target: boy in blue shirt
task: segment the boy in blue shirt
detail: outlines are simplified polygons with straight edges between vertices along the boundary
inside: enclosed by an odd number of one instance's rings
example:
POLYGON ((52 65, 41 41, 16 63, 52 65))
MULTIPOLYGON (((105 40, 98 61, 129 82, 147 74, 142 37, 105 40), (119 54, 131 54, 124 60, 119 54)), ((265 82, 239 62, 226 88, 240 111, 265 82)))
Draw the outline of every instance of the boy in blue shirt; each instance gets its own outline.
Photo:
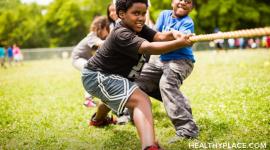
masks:
MULTIPOLYGON (((195 61, 191 46, 187 46, 176 50, 171 52, 161 54, 159 59, 154 59, 154 56, 151 56, 149 63, 145 64, 139 77, 136 81, 140 88, 151 96, 163 101, 167 114, 174 126, 176 131, 176 136, 169 141, 169 143, 173 143, 184 138, 194 138, 198 136, 198 128, 192 116, 192 112, 187 98, 183 95, 179 89, 185 79, 189 76, 193 69, 193 64, 195 61)), ((175 30, 179 31, 184 34, 194 33, 194 24, 192 20, 188 15, 192 9, 193 5, 192 0, 172 0, 171 6, 174 9, 162 11, 160 15, 156 24, 156 27, 159 32, 173 31, 175 30)))
POLYGON ((7 50, 8 61, 10 66, 12 65, 13 57, 14 57, 13 50, 11 46, 9 46, 7 50))

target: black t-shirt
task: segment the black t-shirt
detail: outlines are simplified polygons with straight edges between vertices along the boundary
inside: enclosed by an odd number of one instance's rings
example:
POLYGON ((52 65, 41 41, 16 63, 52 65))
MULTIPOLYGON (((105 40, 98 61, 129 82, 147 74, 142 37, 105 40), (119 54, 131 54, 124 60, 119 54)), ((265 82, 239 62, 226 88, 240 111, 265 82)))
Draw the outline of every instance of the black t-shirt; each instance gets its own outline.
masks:
POLYGON ((107 38, 102 46, 99 48, 94 56, 88 60, 86 67, 92 70, 99 71, 104 73, 113 74, 117 74, 127 78, 131 79, 137 76, 137 72, 140 71, 143 65, 144 57, 138 53, 139 48, 144 41, 147 40, 150 42, 152 42, 156 32, 145 25, 140 33, 136 33, 130 29, 124 26, 122 22, 119 22, 107 38))

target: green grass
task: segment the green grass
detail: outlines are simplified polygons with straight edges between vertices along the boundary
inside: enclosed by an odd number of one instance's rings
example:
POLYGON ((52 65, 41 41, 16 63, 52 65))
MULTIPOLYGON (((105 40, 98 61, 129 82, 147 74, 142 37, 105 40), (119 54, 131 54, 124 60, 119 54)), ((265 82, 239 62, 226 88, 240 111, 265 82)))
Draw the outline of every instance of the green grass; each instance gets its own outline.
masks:
MULTIPOLYGON (((23 66, 13 66, 5 70, 0 67, 0 149, 76 149, 105 150, 109 149, 116 150, 136 150, 140 149, 140 144, 135 127, 131 124, 120 126, 110 126, 103 128, 95 128, 87 126, 88 120, 95 110, 86 108, 82 105, 83 101, 83 89, 81 84, 79 72, 71 66, 70 60, 46 60, 42 61, 33 61, 25 62, 23 66)), ((270 50, 251 50, 247 51, 233 51, 217 53, 211 52, 195 52, 197 60, 194 70, 191 75, 184 83, 181 89, 186 96, 190 99, 194 117, 197 122, 200 129, 199 143, 266 143, 269 150, 270 112, 270 50)), ((185 140, 171 145, 166 143, 174 134, 174 130, 172 125, 166 115, 162 104, 153 100, 153 111, 155 122, 155 127, 157 136, 161 144, 167 150, 192 149, 189 145, 198 141, 185 140)))

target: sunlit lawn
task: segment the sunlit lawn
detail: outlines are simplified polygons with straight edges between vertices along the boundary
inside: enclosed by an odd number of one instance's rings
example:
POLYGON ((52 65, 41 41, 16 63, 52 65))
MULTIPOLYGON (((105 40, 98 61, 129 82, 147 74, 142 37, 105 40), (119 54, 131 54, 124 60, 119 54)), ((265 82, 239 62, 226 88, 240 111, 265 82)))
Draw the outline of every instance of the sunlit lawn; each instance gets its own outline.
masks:
MULTIPOLYGON (((115 150, 140 150, 140 144, 135 128, 131 123, 123 126, 110 126, 103 128, 88 127, 88 120, 95 110, 86 108, 82 105, 83 101, 83 90, 80 79, 80 73, 72 67, 70 60, 43 60, 41 61, 32 61, 24 62, 24 66, 13 66, 5 70, 0 67, 0 149, 75 149, 106 150, 110 149, 115 150)), ((189 146, 195 143, 266 143, 269 150, 270 112, 270 50, 244 50, 242 51, 233 51, 216 53, 211 51, 205 52, 196 52, 197 61, 193 72, 189 78, 185 81, 181 89, 190 99, 194 117, 200 129, 200 135, 197 141, 189 140, 183 141, 170 145, 166 143, 174 134, 174 129, 166 115, 163 105, 153 99, 153 111, 155 122, 156 134, 161 144, 164 148, 169 150, 188 149, 195 149, 189 146)))

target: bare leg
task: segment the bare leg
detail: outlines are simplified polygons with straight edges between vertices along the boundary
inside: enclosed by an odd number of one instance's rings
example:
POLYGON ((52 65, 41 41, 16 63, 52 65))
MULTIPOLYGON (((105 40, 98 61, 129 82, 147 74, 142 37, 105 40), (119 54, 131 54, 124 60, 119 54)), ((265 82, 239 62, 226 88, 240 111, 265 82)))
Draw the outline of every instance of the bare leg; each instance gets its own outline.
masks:
POLYGON ((107 107, 104 103, 100 102, 97 108, 96 114, 94 120, 98 121, 103 120, 106 118, 111 109, 107 107))
POLYGON ((155 143, 155 135, 153 122, 153 118, 151 108, 151 104, 150 100, 146 94, 139 89, 136 89, 133 93, 129 98, 127 104, 126 102, 126 107, 132 110, 133 110, 133 119, 142 144, 142 149, 148 146, 154 145, 155 143))

